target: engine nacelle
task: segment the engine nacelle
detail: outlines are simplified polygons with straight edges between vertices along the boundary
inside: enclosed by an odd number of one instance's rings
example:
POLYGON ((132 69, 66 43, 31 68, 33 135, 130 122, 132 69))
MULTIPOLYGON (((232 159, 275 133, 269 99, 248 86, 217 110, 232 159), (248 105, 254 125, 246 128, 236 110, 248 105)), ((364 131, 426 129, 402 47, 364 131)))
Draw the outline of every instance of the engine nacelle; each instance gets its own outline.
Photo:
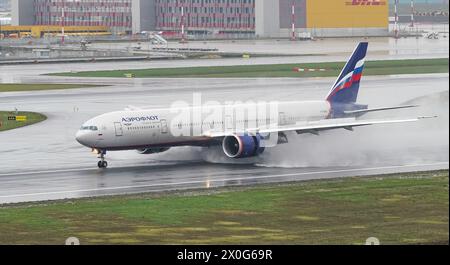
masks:
POLYGON ((151 148, 137 149, 137 152, 141 154, 150 154, 161 153, 169 150, 170 148, 166 147, 168 148, 151 148))
POLYGON ((246 135, 239 136, 237 135, 232 135, 224 137, 222 144, 223 150, 226 155, 231 158, 243 158, 256 156, 264 152, 265 148, 261 146, 261 141, 264 139, 258 133, 256 136, 246 135))

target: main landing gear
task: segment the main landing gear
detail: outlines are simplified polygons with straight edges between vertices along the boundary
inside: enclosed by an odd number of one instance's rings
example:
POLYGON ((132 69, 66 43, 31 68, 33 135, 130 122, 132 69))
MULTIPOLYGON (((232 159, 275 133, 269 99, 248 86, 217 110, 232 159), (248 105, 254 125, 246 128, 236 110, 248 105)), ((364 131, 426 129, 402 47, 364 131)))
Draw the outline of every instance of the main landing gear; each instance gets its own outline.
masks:
POLYGON ((99 150, 98 156, 99 154, 98 158, 100 158, 100 161, 98 161, 98 164, 97 164, 99 168, 107 168, 108 164, 106 160, 105 159, 106 151, 102 150, 99 150))

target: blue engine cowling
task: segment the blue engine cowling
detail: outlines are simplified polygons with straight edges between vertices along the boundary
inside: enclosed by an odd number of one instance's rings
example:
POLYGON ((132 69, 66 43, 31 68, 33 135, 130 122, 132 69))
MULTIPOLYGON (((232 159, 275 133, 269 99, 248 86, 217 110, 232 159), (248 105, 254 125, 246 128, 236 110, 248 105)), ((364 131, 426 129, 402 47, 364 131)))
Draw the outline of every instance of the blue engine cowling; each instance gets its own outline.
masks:
POLYGON ((243 158, 256 156, 263 153, 265 149, 261 143, 264 138, 258 134, 254 136, 248 135, 232 135, 224 137, 222 144, 223 150, 226 155, 231 158, 243 158))

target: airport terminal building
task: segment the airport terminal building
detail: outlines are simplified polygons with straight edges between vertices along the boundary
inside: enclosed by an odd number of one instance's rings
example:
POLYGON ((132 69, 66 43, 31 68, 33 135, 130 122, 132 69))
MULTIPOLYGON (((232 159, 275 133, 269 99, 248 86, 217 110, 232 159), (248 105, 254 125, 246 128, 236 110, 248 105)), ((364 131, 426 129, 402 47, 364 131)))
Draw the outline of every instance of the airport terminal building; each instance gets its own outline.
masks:
POLYGON ((297 36, 307 32, 316 37, 375 36, 388 35, 389 13, 389 0, 235 0, 18 0, 12 2, 12 25, 55 25, 76 26, 108 26, 112 32, 138 33, 144 31, 163 31, 169 34, 180 34, 182 26, 188 35, 195 36, 230 34, 238 35, 243 34, 267 38, 291 37, 293 33, 297 36))

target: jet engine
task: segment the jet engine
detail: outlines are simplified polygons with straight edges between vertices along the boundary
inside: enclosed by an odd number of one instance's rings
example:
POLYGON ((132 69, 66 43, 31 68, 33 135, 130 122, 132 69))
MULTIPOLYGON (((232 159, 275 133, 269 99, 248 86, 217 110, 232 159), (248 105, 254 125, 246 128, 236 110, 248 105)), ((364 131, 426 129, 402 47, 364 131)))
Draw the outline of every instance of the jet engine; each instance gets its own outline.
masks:
POLYGON ((263 153, 265 148, 261 146, 261 142, 263 139, 261 135, 258 134, 254 136, 248 135, 232 135, 224 137, 222 144, 223 150, 226 155, 231 158, 243 158, 256 156, 263 153))
POLYGON ((137 149, 137 152, 141 154, 150 154, 161 153, 169 150, 170 148, 166 147, 168 148, 151 148, 137 149))

